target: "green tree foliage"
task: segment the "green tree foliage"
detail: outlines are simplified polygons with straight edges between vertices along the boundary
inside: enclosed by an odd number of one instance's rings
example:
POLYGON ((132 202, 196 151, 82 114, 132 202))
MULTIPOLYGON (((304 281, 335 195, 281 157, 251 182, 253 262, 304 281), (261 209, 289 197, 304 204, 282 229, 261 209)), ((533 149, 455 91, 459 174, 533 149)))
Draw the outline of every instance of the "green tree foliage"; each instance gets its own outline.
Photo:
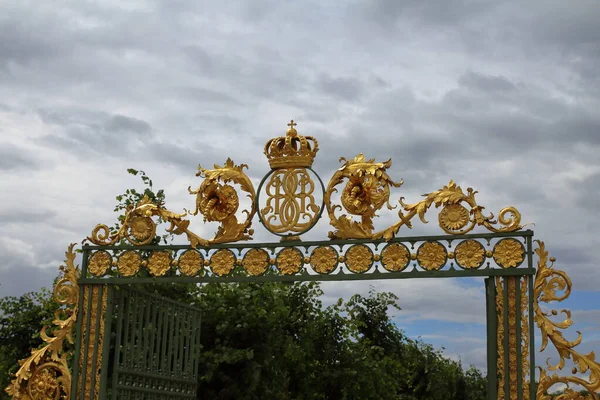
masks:
POLYGON ((19 297, 9 296, 0 299, 0 399, 8 398, 3 389, 10 383, 11 377, 17 370, 19 366, 17 361, 30 356, 30 350, 39 347, 42 343, 40 331, 42 325, 51 325, 55 312, 60 304, 53 300, 52 295, 47 289, 43 288, 40 292, 30 292, 19 297))
POLYGON ((318 283, 288 284, 262 283, 258 284, 208 284, 203 287, 196 306, 203 309, 201 371, 198 399, 433 399, 486 399, 486 378, 473 367, 465 372, 459 363, 447 359, 430 345, 407 338, 392 321, 388 313, 390 307, 398 307, 394 294, 371 291, 368 296, 355 295, 347 302, 340 301, 324 308, 320 300, 322 292, 318 283))

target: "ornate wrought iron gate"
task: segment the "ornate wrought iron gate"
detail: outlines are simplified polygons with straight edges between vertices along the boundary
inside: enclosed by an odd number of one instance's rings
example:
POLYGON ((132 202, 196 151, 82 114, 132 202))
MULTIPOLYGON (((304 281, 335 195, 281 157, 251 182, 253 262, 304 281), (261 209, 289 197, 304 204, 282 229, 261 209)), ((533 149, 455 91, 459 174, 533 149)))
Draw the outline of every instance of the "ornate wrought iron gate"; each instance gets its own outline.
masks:
MULTIPOLYGON (((200 168, 197 174, 205 179, 192 194, 196 195, 196 211, 177 214, 146 197, 128 210, 117 232, 111 232, 107 225, 97 225, 83 247, 81 276, 74 264, 73 244, 68 250, 64 277, 55 285, 56 298, 70 307, 55 323, 58 327, 51 337, 43 335, 47 345, 25 360, 7 392, 17 397, 43 398, 104 399, 110 388, 113 398, 193 398, 199 321, 193 309, 128 290, 114 290, 115 285, 178 282, 322 281, 460 277, 485 277, 487 332, 488 399, 493 400, 549 400, 548 391, 557 383, 581 385, 591 392, 590 397, 597 400, 600 389, 600 366, 593 353, 581 354, 575 350, 582 337, 569 342, 560 331, 573 324, 567 311, 565 321, 555 322, 556 311, 544 312, 539 303, 563 300, 570 294, 571 282, 563 271, 555 270, 542 241, 534 250, 533 231, 523 229, 520 212, 513 207, 502 208, 497 217, 484 214, 471 187, 464 191, 452 181, 412 205, 399 200, 398 222, 375 232, 373 221, 384 204, 389 205, 390 187, 400 187, 402 182, 393 182, 387 173, 392 161, 376 162, 361 155, 345 161, 326 186, 311 168, 319 146, 314 138, 297 134, 293 120, 285 136, 270 139, 264 148, 271 170, 265 175, 256 192, 243 164, 238 166, 231 159, 211 170, 200 168), (573 374, 590 372, 589 379, 564 375, 548 375, 545 368, 539 368, 539 382, 535 382, 535 325, 541 330, 542 348, 551 342, 558 352, 559 363, 547 366, 547 370, 562 370, 566 359, 574 361, 573 374), (445 236, 398 237, 400 228, 411 228, 416 215, 426 224, 425 216, 432 206, 439 208, 438 223, 445 236), (188 215, 201 213, 205 220, 221 223, 214 238, 206 240, 189 230, 188 215), (156 245, 156 219, 170 223, 168 231, 188 237, 188 245, 156 245), (280 243, 233 243, 253 239, 252 220, 256 213, 267 230, 281 237, 280 243), (300 236, 315 226, 322 215, 328 215, 332 230, 327 241, 302 241, 300 236), (68 363, 68 346, 74 330, 77 334, 71 374, 68 363), (250 209, 239 212, 239 190, 251 198, 250 209), (115 314, 116 332, 114 349, 107 337, 115 314), (114 357, 111 386, 107 381, 110 357, 114 357), (322 202, 315 200, 320 185, 322 202), (472 233, 477 226, 489 232, 472 233)), ((568 389, 561 399, 579 399, 578 394, 568 389)))
POLYGON ((117 299, 115 303, 116 329, 112 378, 110 390, 112 399, 146 399, 150 400, 185 399, 195 399, 198 380, 198 356, 200 348, 200 331, 201 315, 198 309, 178 303, 166 298, 131 289, 120 289, 115 292, 117 299))

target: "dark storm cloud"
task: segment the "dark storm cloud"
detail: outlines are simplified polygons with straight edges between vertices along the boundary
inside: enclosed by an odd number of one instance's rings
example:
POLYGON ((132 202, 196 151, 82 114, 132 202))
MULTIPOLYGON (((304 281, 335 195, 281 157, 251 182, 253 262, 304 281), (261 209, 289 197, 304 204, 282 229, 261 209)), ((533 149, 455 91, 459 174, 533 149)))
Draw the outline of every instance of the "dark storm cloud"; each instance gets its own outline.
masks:
POLYGON ((33 223, 33 224, 46 222, 57 215, 55 211, 47 209, 35 210, 24 210, 10 209, 0 211, 0 225, 16 223, 20 224, 27 223, 33 223))
POLYGON ((328 75, 321 75, 316 84, 317 88, 319 88, 325 93, 335 98, 353 102, 358 100, 363 91, 363 84, 357 79, 353 77, 341 78, 343 77, 332 77, 328 75))
POLYGON ((64 151, 69 151, 82 155, 91 153, 120 154, 129 154, 133 151, 133 147, 139 145, 138 139, 149 139, 152 135, 152 128, 148 123, 142 120, 117 114, 111 115, 105 112, 81 109, 43 109, 39 111, 40 118, 46 123, 60 128, 54 132, 43 136, 38 139, 39 144, 48 145, 64 151))
POLYGON ((4 14, 0 19, 0 66, 5 66, 10 62, 22 64, 26 64, 30 62, 55 56, 60 52, 59 42, 53 40, 54 29, 46 29, 44 35, 39 35, 39 27, 34 23, 25 19, 20 15, 8 15, 4 14))
POLYGON ((37 291, 43 287, 52 288, 53 282, 60 272, 58 268, 43 268, 32 266, 21 265, 5 268, 7 267, 0 268, 0 297, 9 296, 20 296, 26 292, 33 291, 37 291))
POLYGON ((0 170, 7 172, 12 171, 18 171, 23 169, 34 170, 40 167, 38 159, 32 154, 30 150, 21 147, 8 142, 0 142, 0 170))
POLYGON ((194 141, 185 146, 181 146, 171 143, 167 143, 153 142, 147 145, 144 151, 148 162, 155 162, 164 163, 180 167, 183 171, 194 172, 199 164, 208 157, 214 155, 215 150, 210 144, 194 141))
POLYGON ((178 88, 174 90, 175 94, 179 97, 199 103, 222 103, 225 105, 240 105, 243 103, 234 97, 223 92, 213 90, 204 88, 190 87, 184 87, 182 88, 178 88))
POLYGON ((402 1, 386 0, 378 0, 374 1, 362 1, 356 11, 367 15, 372 18, 374 22, 392 26, 398 23, 400 19, 409 19, 416 20, 417 24, 424 22, 436 26, 454 25, 459 24, 465 20, 476 15, 480 15, 484 11, 489 10, 489 6, 494 2, 486 1, 480 1, 476 2, 461 0, 452 0, 441 2, 425 2, 417 0, 402 1))

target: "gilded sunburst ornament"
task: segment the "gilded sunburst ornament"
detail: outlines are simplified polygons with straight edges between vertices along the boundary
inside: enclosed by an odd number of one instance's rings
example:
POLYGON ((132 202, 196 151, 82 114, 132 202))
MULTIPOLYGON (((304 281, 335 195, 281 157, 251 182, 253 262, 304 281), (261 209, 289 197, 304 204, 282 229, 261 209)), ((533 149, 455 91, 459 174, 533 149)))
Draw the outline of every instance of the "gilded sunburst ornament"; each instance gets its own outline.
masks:
POLYGON ((468 224, 470 215, 468 210, 463 206, 459 204, 450 204, 445 206, 439 214, 439 222, 442 227, 450 231, 457 231, 463 228, 468 224))
POLYGON ((130 220, 128 224, 128 238, 132 243, 137 245, 148 244, 154 238, 156 231, 156 226, 150 217, 140 216, 133 216, 130 220))
POLYGON ((516 267, 522 263, 524 259, 524 253, 525 253, 523 245, 515 239, 510 238, 501 240, 496 244, 493 250, 493 258, 498 265, 504 268, 516 267))
POLYGON ((202 271, 203 261, 203 257, 198 251, 194 250, 186 250, 179 258, 179 263, 178 261, 179 270, 185 275, 189 276, 193 276, 197 275, 199 271, 202 271))
POLYGON ((295 274, 299 272, 301 268, 303 263, 303 259, 302 255, 300 251, 294 248, 285 248, 278 254, 277 259, 277 267, 282 274, 286 275, 290 275, 295 274))
POLYGON ((368 270, 371 266, 373 262, 373 254, 371 250, 365 245, 353 245, 346 253, 345 259, 346 264, 349 270, 355 273, 362 273, 368 270))
POLYGON ((232 251, 227 249, 219 249, 214 253, 210 259, 210 266, 213 273, 219 276, 223 276, 229 274, 233 269, 235 264, 236 258, 232 251))
POLYGON ((445 264, 447 257, 447 252, 444 246, 438 242, 426 242, 418 249, 417 254, 417 259, 419 263, 424 269, 429 270, 437 270, 441 268, 445 264))
POLYGON ((55 372, 47 368, 37 371, 31 379, 29 386, 33 398, 42 399, 58 399, 59 395, 60 395, 58 379, 55 372))
POLYGON ((139 254, 133 250, 129 250, 120 255, 118 259, 117 266, 118 270, 122 276, 130 277, 134 275, 138 272, 141 262, 141 258, 139 254))
POLYGON ((381 253, 381 261, 384 268, 389 271, 394 272, 401 271, 405 269, 408 265, 410 260, 410 253, 408 249, 404 245, 397 243, 392 243, 385 247, 381 253))
POLYGON ((98 251, 91 256, 89 260, 88 270, 92 275, 97 276, 101 276, 105 274, 110 267, 112 262, 112 258, 107 252, 103 251, 98 251))
POLYGON ((250 249, 246 254, 243 259, 243 266, 250 276, 258 276, 264 274, 267 269, 269 262, 269 257, 268 253, 264 250, 260 249, 250 249))
POLYGON ((171 266, 171 256, 169 252, 163 251, 153 252, 148 261, 148 269, 153 276, 161 276, 165 274, 169 270, 171 266))
POLYGON ((337 265, 338 261, 338 256, 336 251, 330 246, 323 246, 314 249, 310 257, 310 263, 313 269, 317 272, 321 274, 327 274, 333 271, 337 265))
POLYGON ((474 240, 467 240, 460 243, 456 248, 455 254, 455 258, 459 266, 463 268, 470 269, 476 268, 480 267, 483 263, 485 259, 485 250, 482 244, 474 240))

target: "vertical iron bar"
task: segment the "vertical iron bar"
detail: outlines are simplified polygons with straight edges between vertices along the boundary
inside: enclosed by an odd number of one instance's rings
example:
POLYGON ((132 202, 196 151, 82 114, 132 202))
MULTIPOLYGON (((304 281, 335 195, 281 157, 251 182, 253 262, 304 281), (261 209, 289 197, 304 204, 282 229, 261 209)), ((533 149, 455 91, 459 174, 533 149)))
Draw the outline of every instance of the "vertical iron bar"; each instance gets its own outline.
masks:
POLYGON ((83 400, 87 398, 86 393, 86 377, 88 373, 87 369, 88 353, 89 346, 91 334, 90 333, 90 329, 92 312, 91 312, 93 296, 92 293, 93 292, 92 287, 94 285, 86 285, 85 289, 88 293, 88 299, 86 307, 86 319, 85 323, 86 331, 86 336, 84 339, 84 343, 83 368, 83 374, 81 393, 80 399, 83 400))
MULTIPOLYGON (((525 279, 528 279, 528 308, 529 306, 528 315, 529 330, 530 362, 530 398, 535 399, 537 388, 535 376, 536 369, 535 368, 535 344, 534 340, 535 336, 534 325, 534 319, 535 315, 534 310, 534 276, 530 275, 525 279)), ((526 244, 528 259, 528 268, 533 269, 534 260, 533 239, 531 235, 526 238, 526 244)))
MULTIPOLYGON (((99 353, 103 350, 103 346, 100 347, 98 342, 101 334, 100 330, 104 328, 104 326, 101 326, 101 320, 106 317, 102 313, 103 297, 105 286, 103 285, 94 285, 98 288, 97 292, 98 294, 96 304, 93 306, 96 307, 96 318, 94 330, 94 341, 93 343, 94 347, 92 361, 92 371, 90 385, 90 398, 94 400, 99 400, 94 398, 96 383, 96 378, 98 374, 97 368, 99 364, 97 364, 99 353)), ((104 335, 104 332, 101 333, 104 335)))
POLYGON ((509 289, 508 280, 512 277, 503 277, 502 281, 504 286, 503 297, 503 306, 504 344, 504 377, 505 397, 510 398, 510 361, 509 357, 510 353, 510 345, 509 340, 510 334, 510 330, 508 314, 509 313, 508 294, 508 287, 509 289))
POLYGON ((163 334, 164 326, 164 321, 163 314, 161 307, 162 304, 159 302, 157 302, 156 307, 156 311, 158 318, 157 322, 156 339, 154 354, 155 358, 154 372, 158 374, 160 371, 161 354, 162 344, 164 340, 163 334))
POLYGON ((528 320, 529 324, 529 334, 530 356, 530 399, 535 399, 537 389, 537 385, 535 377, 536 370, 535 367, 535 345, 534 340, 535 336, 534 325, 534 279, 532 275, 528 276, 529 304, 528 320))
POLYGON ((177 352, 180 339, 180 325, 181 319, 178 312, 177 308, 174 307, 172 311, 175 320, 174 321, 173 339, 171 347, 171 353, 169 371, 173 377, 175 371, 177 359, 177 352))
POLYGON ((142 300, 140 295, 137 290, 134 292, 135 296, 135 326, 133 330, 134 334, 134 339, 135 345, 133 348, 133 354, 132 358, 134 363, 133 366, 137 371, 139 367, 139 357, 141 341, 141 326, 143 322, 143 309, 140 309, 140 304, 142 300))
MULTIPOLYGON (((77 318, 75 326, 75 346, 74 355, 72 361, 72 368, 71 397, 70 395, 71 400, 77 400, 77 385, 79 378, 80 371, 79 370, 79 360, 82 355, 80 351, 82 336, 81 338, 83 308, 84 288, 85 287, 80 285, 79 290, 79 296, 77 308, 77 318)), ((83 250, 82 257, 82 277, 87 269, 88 257, 89 253, 88 250, 83 250)))
POLYGON ((126 317, 125 309, 124 292, 122 289, 118 294, 117 321, 116 336, 114 352, 112 386, 112 399, 115 400, 117 399, 117 390, 119 370, 120 358, 122 354, 122 337, 123 321, 126 317))
MULTIPOLYGON (((168 312, 162 312, 162 314, 165 314, 164 324, 162 336, 162 345, 160 361, 160 369, 162 374, 166 373, 167 369, 167 361, 166 363, 168 352, 167 353, 168 344, 169 340, 168 340, 167 336, 170 331, 170 327, 171 323, 172 313, 168 312)), ((161 309, 165 306, 162 305, 161 309)))
POLYGON ((152 319, 151 320, 151 327, 152 327, 150 340, 149 351, 149 368, 150 372, 154 373, 156 372, 155 359, 156 352, 155 350, 158 334, 158 320, 159 312, 157 308, 159 302, 157 299, 151 298, 150 301, 152 319))
POLYGON ((487 331, 487 371, 488 393, 488 400, 497 400, 497 391, 498 387, 497 376, 497 359, 498 355, 497 344, 497 313, 495 301, 496 297, 496 290, 494 278, 489 277, 485 279, 486 297, 486 309, 487 331))
POLYGON ((145 296, 143 300, 144 300, 144 304, 145 312, 144 322, 142 326, 143 331, 142 358, 142 364, 145 368, 145 372, 150 372, 150 346, 149 344, 151 332, 151 323, 150 321, 152 316, 151 311, 152 302, 153 302, 151 297, 145 296))
POLYGON ((522 362, 521 323, 521 277, 510 277, 515 280, 515 300, 516 314, 515 312, 516 345, 517 385, 517 400, 523 400, 523 396, 522 367, 523 369, 522 362))
POLYGON ((194 351, 195 357, 193 373, 196 378, 199 372, 199 363, 201 348, 201 337, 202 319, 202 315, 198 315, 197 327, 197 331, 195 334, 195 342, 194 351))
POLYGON ((126 300, 125 307, 127 311, 123 313, 123 317, 122 321, 124 325, 123 339, 122 343, 122 348, 120 352, 121 356, 121 364, 125 367, 127 367, 130 360, 131 342, 129 338, 130 336, 130 329, 132 313, 132 292, 123 288, 121 294, 124 298, 126 300))
POLYGON ((102 352, 101 381, 99 395, 100 399, 106 399, 106 392, 109 362, 112 325, 113 314, 114 290, 114 286, 108 284, 104 289, 108 291, 107 298, 107 303, 104 330, 104 340, 102 352))
POLYGON ((185 342, 187 334, 187 330, 188 322, 186 317, 186 313, 183 307, 178 307, 179 318, 180 322, 179 335, 179 350, 177 360, 177 366, 176 370, 180 375, 183 371, 183 367, 185 352, 185 342))

